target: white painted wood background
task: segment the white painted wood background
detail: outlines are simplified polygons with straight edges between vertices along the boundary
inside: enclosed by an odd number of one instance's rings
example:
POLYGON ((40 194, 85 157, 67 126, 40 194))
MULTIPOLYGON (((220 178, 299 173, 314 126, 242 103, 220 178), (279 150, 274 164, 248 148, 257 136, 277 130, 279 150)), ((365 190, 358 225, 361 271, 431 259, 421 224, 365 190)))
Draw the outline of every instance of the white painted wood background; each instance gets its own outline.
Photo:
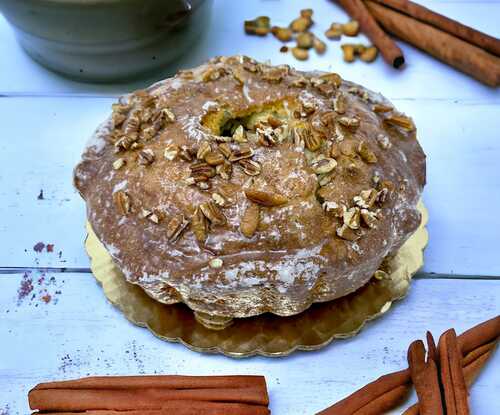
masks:
MULTIPOLYGON (((242 20, 268 14, 276 24, 285 25, 296 16, 303 3, 298 0, 216 0, 212 22, 207 34, 188 55, 155 76, 128 84, 98 85, 73 82, 48 71, 34 63, 16 44, 12 31, 0 14, 0 415, 28 414, 27 391, 40 381, 100 374, 221 374, 254 373, 267 375, 273 414, 313 414, 380 375, 404 367, 407 345, 430 329, 437 335, 452 325, 459 332, 500 312, 500 216, 496 213, 500 204, 500 91, 490 89, 403 44, 407 65, 403 71, 394 71, 380 60, 371 65, 342 63, 339 43, 329 41, 327 54, 302 63, 278 52, 280 45, 274 38, 247 37, 242 33, 242 20), (409 296, 352 340, 339 341, 318 352, 302 352, 283 359, 255 358, 240 360, 191 352, 180 345, 163 343, 147 331, 129 324, 106 300, 88 270, 88 259, 83 248, 85 211, 83 203, 72 187, 71 174, 87 138, 105 115, 116 96, 173 74, 177 68, 195 66, 213 55, 242 53, 275 63, 289 63, 301 69, 334 70, 391 98, 398 107, 415 118, 420 140, 428 156, 428 183, 423 196, 430 213, 430 243, 426 253, 424 269, 412 286, 409 296), (26 272, 34 282, 33 297, 19 298, 19 290, 26 272), (54 253, 35 253, 32 248, 38 241, 54 244, 54 253), (52 298, 47 305, 42 298, 48 293, 52 298), (36 199, 43 188, 44 200, 36 199)), ((418 0, 422 4, 499 37, 500 2, 496 0, 418 0)), ((471 394, 473 414, 500 414, 500 359, 497 355, 482 374, 471 394)), ((315 32, 320 35, 332 21, 345 21, 345 14, 329 0, 310 0, 306 5, 315 9, 315 32)))

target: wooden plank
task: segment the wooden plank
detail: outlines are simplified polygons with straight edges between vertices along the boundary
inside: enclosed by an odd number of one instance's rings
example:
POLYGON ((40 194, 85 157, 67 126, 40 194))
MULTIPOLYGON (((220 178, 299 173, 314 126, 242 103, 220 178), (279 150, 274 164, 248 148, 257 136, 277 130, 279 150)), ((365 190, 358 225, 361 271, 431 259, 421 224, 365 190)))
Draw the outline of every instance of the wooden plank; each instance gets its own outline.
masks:
MULTIPOLYGON (((78 161, 86 139, 108 112, 112 100, 108 98, 24 98, 0 98, 0 112, 7 121, 3 126, 4 139, 0 141, 0 214, 3 219, 0 223, 0 232, 5 243, 0 253, 0 267, 88 267, 88 260, 83 248, 84 230, 84 204, 72 186, 72 169, 78 161), (54 252, 35 252, 32 247, 39 242, 54 244, 54 252), (37 199, 42 188, 44 200, 37 199)), ((500 206, 500 172, 497 166, 497 156, 500 152, 500 143, 497 139, 499 104, 470 101, 411 100, 395 100, 397 106, 415 117, 421 142, 428 156, 428 184, 425 190, 424 199, 430 211, 430 243, 426 253, 425 271, 448 274, 500 275, 500 264, 496 259, 500 217, 491 213, 492 206, 500 206)))
MULTIPOLYGON (((349 64, 343 62, 339 42, 327 42, 329 47, 326 55, 318 56, 313 52, 307 62, 296 61, 290 54, 279 53, 281 44, 271 36, 265 38, 246 36, 242 29, 243 21, 261 14, 269 15, 275 24, 286 25, 297 16, 302 4, 299 0, 290 1, 285 8, 280 1, 259 0, 240 2, 228 0, 217 0, 214 5, 212 21, 207 32, 186 55, 153 76, 130 83, 111 85, 89 84, 71 81, 41 67, 30 59, 17 44, 11 29, 4 18, 0 16, 0 56, 7 57, 0 66, 0 94, 50 94, 75 93, 97 95, 110 95, 138 88, 170 75, 180 68, 192 67, 215 55, 246 54, 260 60, 270 60, 274 63, 288 63, 300 69, 337 71, 349 79, 362 83, 371 88, 378 89, 395 98, 417 97, 422 98, 455 98, 498 99, 497 92, 440 63, 407 45, 402 45, 408 62, 404 71, 397 71, 387 66, 381 59, 369 65, 360 62, 349 64)), ((421 3, 495 36, 500 36, 500 28, 496 18, 500 13, 500 2, 437 2, 428 0, 421 3)), ((346 21, 346 14, 334 2, 322 0, 310 0, 307 5, 315 10, 314 32, 321 37, 332 21, 346 21)), ((353 41, 365 41, 364 36, 353 41)), ((344 44, 354 39, 343 39, 344 44)))
MULTIPOLYGON (((131 374, 264 374, 269 384, 273 414, 311 414, 331 404, 380 375, 402 368, 406 365, 406 348, 412 340, 423 337, 429 328, 437 336, 452 325, 460 332, 500 312, 500 281, 440 280, 414 280, 408 297, 394 306, 385 316, 371 323, 356 338, 336 342, 318 352, 302 352, 283 359, 255 358, 237 360, 215 355, 204 355, 189 351, 182 345, 166 343, 156 338, 145 329, 130 324, 114 307, 107 303, 99 287, 90 274, 42 274, 34 272, 29 275, 35 289, 22 299, 19 295, 24 275, 0 275, 0 335, 1 341, 0 387, 3 405, 9 404, 10 414, 28 412, 26 397, 28 390, 38 382, 56 379, 66 379, 90 375, 131 374), (52 295, 47 304, 41 297, 52 295)), ((493 413, 500 403, 500 380, 494 367, 498 367, 497 355, 479 378, 471 396, 472 413, 484 414, 493 413)))

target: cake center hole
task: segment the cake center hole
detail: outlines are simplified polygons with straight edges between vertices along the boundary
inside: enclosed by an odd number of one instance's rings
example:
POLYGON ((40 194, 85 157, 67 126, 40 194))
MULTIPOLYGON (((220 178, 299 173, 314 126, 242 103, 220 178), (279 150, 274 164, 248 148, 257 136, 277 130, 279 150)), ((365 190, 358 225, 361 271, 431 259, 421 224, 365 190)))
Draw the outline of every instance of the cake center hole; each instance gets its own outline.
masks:
POLYGON ((202 125, 210 129, 213 134, 224 137, 232 137, 240 126, 243 128, 244 133, 250 132, 254 132, 259 128, 267 128, 265 127, 277 128, 290 122, 293 117, 293 109, 294 105, 287 101, 283 100, 263 105, 257 108, 253 108, 243 111, 232 111, 228 109, 223 109, 207 114, 202 121, 202 125))

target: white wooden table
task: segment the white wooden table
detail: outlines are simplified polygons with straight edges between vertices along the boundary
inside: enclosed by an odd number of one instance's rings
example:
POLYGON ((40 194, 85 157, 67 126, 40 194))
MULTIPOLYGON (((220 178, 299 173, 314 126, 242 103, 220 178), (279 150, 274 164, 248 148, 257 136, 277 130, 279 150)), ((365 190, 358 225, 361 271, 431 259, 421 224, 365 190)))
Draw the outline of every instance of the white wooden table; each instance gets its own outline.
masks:
MULTIPOLYGON (((301 63, 278 51, 280 44, 273 38, 246 37, 242 31, 242 20, 267 13, 277 24, 284 25, 297 15, 302 2, 295 0, 216 0, 211 30, 189 54, 153 78, 122 85, 94 85, 69 81, 37 65, 19 48, 6 21, 0 15, 0 415, 28 414, 27 391, 39 381, 103 374, 235 374, 255 373, 267 376, 273 414, 313 414, 380 375, 405 367, 406 346, 430 329, 437 335, 452 325, 459 332, 500 312, 500 166, 500 93, 482 85, 403 44, 408 66, 398 73, 379 60, 371 65, 342 63, 339 43, 329 42, 327 55, 301 63), (408 297, 380 319, 368 325, 357 338, 336 342, 318 352, 301 352, 282 359, 258 358, 235 360, 221 356, 197 354, 180 345, 164 343, 144 329, 132 325, 108 303, 89 271, 89 262, 83 247, 85 214, 83 202, 72 187, 72 172, 87 138, 103 118, 116 96, 174 73, 177 68, 194 66, 214 55, 239 53, 275 63, 288 63, 302 69, 336 70, 349 79, 363 84, 388 96, 398 107, 414 117, 419 130, 419 138, 428 156, 428 183, 423 197, 430 212, 430 242, 425 255, 425 266, 412 285, 408 297), (39 242, 54 245, 53 252, 35 252, 32 247, 39 242)), ((500 2, 496 0, 421 0, 425 5, 499 37, 500 2)), ((500 414, 500 359, 497 355, 478 379, 470 399, 474 414, 500 414)), ((337 6, 326 0, 306 1, 315 11, 316 33, 322 33, 332 21, 344 21, 347 17, 337 6)))

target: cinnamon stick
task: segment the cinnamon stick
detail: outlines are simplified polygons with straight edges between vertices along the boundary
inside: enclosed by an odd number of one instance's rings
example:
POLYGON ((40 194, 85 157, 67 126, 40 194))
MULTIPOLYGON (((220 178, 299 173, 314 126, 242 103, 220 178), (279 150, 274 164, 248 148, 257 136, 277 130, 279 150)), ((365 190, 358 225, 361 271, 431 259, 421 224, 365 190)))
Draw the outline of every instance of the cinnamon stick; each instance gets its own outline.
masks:
POLYGON ((417 340, 412 343, 408 350, 408 361, 410 369, 411 377, 413 383, 419 400, 420 412, 423 415, 440 415, 444 413, 439 382, 438 373, 435 361, 431 359, 425 360, 425 346, 421 340, 417 340))
MULTIPOLYGON (((135 415, 227 415, 270 415, 268 407, 243 404, 229 403, 197 402, 199 401, 170 401, 164 403, 162 409, 147 410, 147 409, 125 411, 103 410, 92 410, 81 412, 44 412, 44 415, 135 415)), ((32 415, 38 415, 38 412, 32 415)))
POLYGON ((147 389, 56 389, 35 389, 29 392, 30 408, 42 411, 74 411, 97 410, 161 409, 164 402, 174 400, 245 403, 259 405, 267 405, 267 398, 262 389, 256 388, 221 389, 187 389, 175 390, 155 388, 147 389))
MULTIPOLYGON (((351 415, 356 411, 367 405, 372 401, 390 392, 394 389, 407 384, 411 381, 410 371, 407 369, 385 375, 366 385, 342 400, 318 413, 315 415, 351 415)), ((489 342, 493 344, 489 350, 478 358, 464 367, 464 376, 468 384, 472 383, 482 367, 493 352, 495 346, 495 342, 500 336, 500 315, 475 326, 461 334, 458 339, 464 357, 462 364, 467 363, 467 353, 479 353, 475 350, 489 342)), ((404 415, 418 415, 419 411, 419 406, 417 404, 405 410, 404 415)), ((435 349, 430 344, 435 342, 427 336, 430 349, 435 349)))
POLYGON ((494 340, 500 337, 500 315, 499 315, 480 324, 462 333, 458 338, 458 343, 463 355, 467 354, 478 347, 494 340))
POLYGON ((365 0, 365 4, 372 15, 388 32, 424 51, 447 64, 459 70, 492 87, 500 86, 500 59, 482 49, 432 26, 414 19, 404 14, 369 0, 365 0))
MULTIPOLYGON (((468 387, 470 388, 489 358, 490 358, 496 346, 497 342, 490 342, 483 346, 481 346, 469 353, 462 361, 465 381, 468 387)), ((417 403, 407 409, 402 415, 419 415, 419 404, 417 403)))
POLYGON ((434 338, 431 332, 427 330, 426 334, 427 346, 428 360, 433 360, 437 365, 438 359, 438 353, 434 338))
POLYGON ((315 415, 351 415, 376 399, 399 387, 409 383, 411 379, 409 369, 391 373, 380 377, 374 381, 366 385, 357 391, 342 400, 318 413, 315 415))
POLYGON ((38 384, 34 389, 128 389, 154 388, 177 389, 210 389, 215 388, 219 389, 228 388, 233 389, 254 387, 266 389, 265 377, 261 376, 238 375, 232 376, 201 376, 157 375, 155 376, 117 376, 89 377, 72 380, 43 383, 38 384))
POLYGON ((435 27, 467 42, 475 45, 497 56, 500 56, 500 40, 463 24, 433 11, 425 7, 408 0, 373 0, 376 2, 389 7, 435 27))
POLYGON ((378 397, 369 403, 353 413, 352 415, 379 415, 388 411, 396 406, 402 402, 408 395, 411 389, 411 384, 406 384, 397 387, 382 395, 378 397))
POLYGON ((497 341, 492 341, 476 348, 464 356, 462 361, 462 365, 464 368, 471 363, 484 354, 492 350, 496 347, 497 341))
MULTIPOLYGON (((440 372, 447 415, 467 415, 470 413, 468 403, 468 394, 462 367, 462 355, 459 348, 455 331, 453 328, 443 333, 439 340, 440 372)), ((422 404, 420 401, 420 411, 423 415, 422 408, 422 404)))
POLYGON ((493 349, 491 349, 463 368, 465 381, 467 386, 471 386, 478 376, 481 370, 487 361, 493 353, 493 349))
POLYGON ((351 17, 359 22, 361 30, 379 50, 385 61, 395 68, 400 68, 404 63, 404 56, 402 51, 390 37, 383 31, 369 12, 361 0, 337 0, 340 4, 351 17))

